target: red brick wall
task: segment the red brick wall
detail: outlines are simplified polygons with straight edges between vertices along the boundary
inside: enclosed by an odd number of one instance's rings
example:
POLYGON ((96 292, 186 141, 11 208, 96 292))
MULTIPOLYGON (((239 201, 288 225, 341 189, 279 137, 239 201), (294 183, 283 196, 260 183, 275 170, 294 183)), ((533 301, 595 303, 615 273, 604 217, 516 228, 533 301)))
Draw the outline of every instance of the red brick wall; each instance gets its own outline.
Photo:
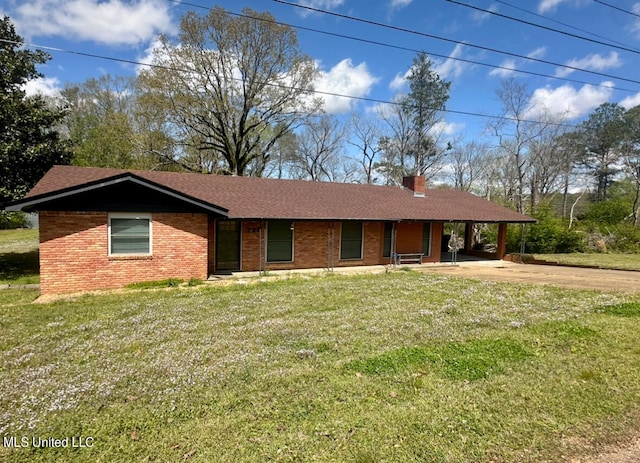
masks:
MULTIPOLYGON (((389 259, 382 259, 383 249, 384 224, 380 222, 365 222, 363 234, 364 243, 363 258, 356 260, 340 260, 340 222, 312 221, 295 221, 294 226, 294 262, 280 263, 267 263, 266 268, 272 270, 302 268, 328 268, 330 259, 329 252, 330 243, 329 232, 333 227, 333 243, 332 250, 334 267, 344 266, 375 265, 387 263, 389 259)), ((243 221, 242 228, 242 271, 255 271, 260 269, 260 249, 262 246, 262 258, 264 263, 266 231, 266 221, 243 221), (262 242, 260 242, 260 229, 262 229, 262 242)))
POLYGON ((444 224, 441 222, 431 222, 431 251, 430 256, 424 256, 422 260, 424 263, 429 262, 441 262, 441 249, 442 237, 444 229, 444 224))
POLYGON ((108 214, 104 212, 62 212, 40 211, 40 248, 41 294, 50 294, 122 287, 129 283, 174 278, 207 278, 208 230, 207 214, 196 214, 152 213, 152 257, 108 257, 108 214))

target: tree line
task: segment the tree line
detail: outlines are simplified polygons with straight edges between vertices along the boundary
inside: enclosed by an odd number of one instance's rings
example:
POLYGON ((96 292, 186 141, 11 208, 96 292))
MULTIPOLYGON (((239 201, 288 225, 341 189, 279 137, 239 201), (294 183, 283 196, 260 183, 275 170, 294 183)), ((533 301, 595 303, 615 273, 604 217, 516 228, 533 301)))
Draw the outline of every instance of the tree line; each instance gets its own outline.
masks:
POLYGON ((191 12, 182 17, 178 37, 160 36, 148 67, 144 65, 135 77, 105 75, 79 83, 67 83, 57 100, 25 95, 24 83, 40 76, 36 67, 51 58, 45 52, 25 50, 8 16, 0 25, 0 123, 5 128, 0 135, 0 202, 12 201, 24 195, 52 164, 181 171, 346 182, 398 184, 404 175, 424 175, 432 184, 469 191, 531 215, 555 201, 557 214, 572 223, 577 217, 577 202, 605 203, 611 199, 614 185, 624 185, 626 221, 638 225, 640 210, 640 108, 625 109, 614 103, 602 104, 577 126, 568 124, 568 119, 533 105, 532 95, 523 83, 515 79, 503 80, 496 92, 503 111, 487 125, 488 141, 464 141, 447 133, 444 115, 452 82, 440 78, 427 54, 416 54, 406 75, 408 91, 388 104, 340 118, 324 112, 322 96, 313 88, 319 72, 312 58, 303 53, 293 28, 277 23, 269 13, 245 9, 238 17, 217 6, 204 16, 191 12))

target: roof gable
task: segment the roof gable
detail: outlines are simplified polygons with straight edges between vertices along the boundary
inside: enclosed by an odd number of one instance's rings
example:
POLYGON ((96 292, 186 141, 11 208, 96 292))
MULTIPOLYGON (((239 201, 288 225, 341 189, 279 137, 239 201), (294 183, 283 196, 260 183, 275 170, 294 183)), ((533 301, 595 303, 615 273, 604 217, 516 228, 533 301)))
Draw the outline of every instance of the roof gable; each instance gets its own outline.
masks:
MULTIPOLYGON (((59 209, 61 205, 80 199, 80 204, 90 204, 94 201, 81 201, 85 198, 91 198, 101 193, 106 193, 111 196, 120 189, 126 188, 137 187, 138 195, 128 197, 126 202, 134 207, 140 196, 140 192, 145 190, 155 193, 160 197, 164 198, 164 202, 175 202, 195 210, 218 214, 226 217, 228 212, 225 208, 208 203, 147 179, 142 178, 130 172, 120 172, 108 177, 100 177, 79 183, 70 178, 66 181, 56 175, 49 176, 52 168, 24 199, 10 203, 6 208, 10 211, 43 209, 48 208, 59 209)), ((107 198, 100 203, 97 210, 110 210, 109 204, 117 204, 107 198)), ((106 170, 103 174, 109 174, 106 170)))

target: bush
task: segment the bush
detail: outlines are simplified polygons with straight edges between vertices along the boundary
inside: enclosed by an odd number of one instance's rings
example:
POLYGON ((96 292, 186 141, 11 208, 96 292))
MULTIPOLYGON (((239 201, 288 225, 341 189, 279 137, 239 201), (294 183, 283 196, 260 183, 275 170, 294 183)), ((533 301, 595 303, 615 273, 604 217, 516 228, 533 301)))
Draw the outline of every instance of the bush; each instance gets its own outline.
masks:
POLYGON ((0 229, 6 229, 27 228, 29 224, 26 214, 22 212, 14 212, 0 211, 0 229))
POLYGON ((621 199, 610 199, 592 204, 584 218, 585 219, 595 224, 612 226, 623 222, 629 216, 631 208, 630 204, 628 202, 621 199))
POLYGON ((582 252, 584 249, 584 242, 582 234, 574 230, 569 230, 565 224, 560 220, 552 217, 548 210, 544 209, 535 214, 535 217, 538 221, 534 224, 528 226, 526 237, 525 252, 536 254, 563 253, 582 252))

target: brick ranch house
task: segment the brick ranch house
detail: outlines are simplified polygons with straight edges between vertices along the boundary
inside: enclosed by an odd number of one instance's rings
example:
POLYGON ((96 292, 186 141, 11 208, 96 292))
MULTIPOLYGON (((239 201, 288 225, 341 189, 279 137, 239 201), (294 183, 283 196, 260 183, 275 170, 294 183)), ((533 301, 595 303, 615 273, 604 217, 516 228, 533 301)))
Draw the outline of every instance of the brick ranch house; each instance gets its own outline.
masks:
POLYGON ((23 199, 6 205, 7 211, 39 211, 41 291, 42 295, 121 287, 129 283, 170 278, 207 279, 210 275, 242 271, 317 268, 388 264, 398 255, 419 262, 440 262, 445 222, 466 223, 465 253, 471 253, 470 223, 499 223, 496 258, 504 257, 506 246, 506 224, 534 222, 530 218, 465 192, 425 188, 424 177, 406 177, 403 187, 333 183, 180 173, 54 166, 23 199))

